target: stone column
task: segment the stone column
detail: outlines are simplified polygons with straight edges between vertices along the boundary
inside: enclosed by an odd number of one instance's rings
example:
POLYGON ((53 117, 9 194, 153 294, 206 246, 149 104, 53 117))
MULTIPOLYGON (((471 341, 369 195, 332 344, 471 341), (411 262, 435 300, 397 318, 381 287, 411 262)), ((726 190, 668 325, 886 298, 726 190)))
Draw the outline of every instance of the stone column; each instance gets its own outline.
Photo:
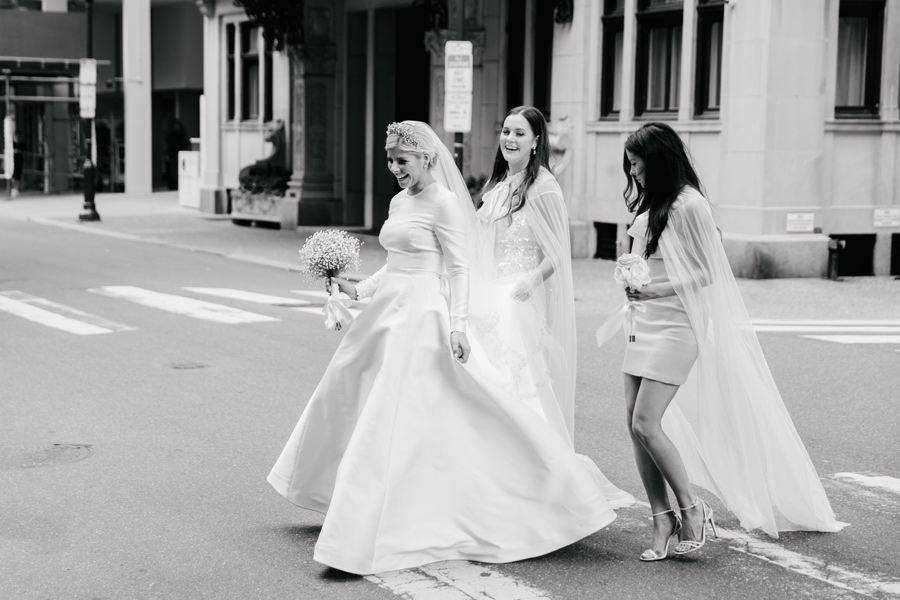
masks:
POLYGON ((226 213, 228 209, 227 193, 222 184, 220 169, 222 152, 221 147, 221 105, 219 98, 221 87, 220 77, 222 56, 219 49, 222 43, 220 25, 215 13, 215 2, 197 0, 197 6, 203 16, 204 55, 203 60, 204 94, 201 98, 201 120, 200 211, 219 214, 226 213))
POLYGON ((339 222, 342 214, 342 203, 335 193, 334 149, 339 132, 335 122, 336 47, 334 34, 335 16, 332 3, 327 0, 305 0, 304 44, 290 47, 292 98, 292 119, 291 136, 292 174, 282 207, 281 228, 295 228, 299 225, 324 225, 339 222))
POLYGON ((766 0, 740 3, 740 10, 731 5, 725 7, 726 33, 724 53, 729 62, 723 64, 723 86, 722 201, 719 206, 726 251, 736 276, 756 278, 824 276, 827 257, 827 236, 814 233, 786 233, 786 214, 814 212, 817 226, 822 218, 824 121, 823 86, 825 70, 835 68, 825 64, 825 14, 819 0, 766 0))
POLYGON ((150 23, 151 25, 150 0, 131 0, 122 3, 122 11, 125 139, 126 146, 125 167, 125 191, 130 194, 152 194, 152 170, 150 166, 152 159, 152 64, 150 23))

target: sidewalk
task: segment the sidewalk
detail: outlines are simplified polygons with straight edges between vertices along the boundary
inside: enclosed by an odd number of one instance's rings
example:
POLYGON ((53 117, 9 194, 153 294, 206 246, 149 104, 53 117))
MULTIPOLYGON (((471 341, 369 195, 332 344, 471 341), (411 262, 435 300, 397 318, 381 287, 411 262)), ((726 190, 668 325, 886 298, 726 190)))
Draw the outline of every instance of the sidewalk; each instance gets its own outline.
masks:
MULTIPOLYGON (((0 201, 0 218, 23 220, 61 227, 80 232, 165 245, 221 255, 233 259, 262 264, 293 271, 300 272, 299 251, 307 237, 322 227, 301 228, 295 231, 239 226, 232 223, 229 215, 215 215, 179 206, 177 192, 159 192, 145 195, 123 194, 103 194, 96 196, 96 208, 101 217, 100 222, 83 222, 78 220, 78 215, 83 212, 83 197, 79 195, 45 196, 41 195, 23 196, 11 201, 0 201)), ((374 273, 385 263, 386 255, 375 236, 357 235, 363 242, 361 249, 362 275, 374 273)))
MULTIPOLYGON (((101 194, 96 197, 97 210, 102 220, 98 222, 80 222, 77 217, 82 211, 83 199, 81 195, 23 195, 11 201, 0 197, 0 219, 29 221, 96 235, 102 235, 216 254, 229 258, 299 272, 298 252, 308 236, 321 227, 305 227, 289 231, 233 225, 228 215, 213 215, 178 206, 177 191, 149 194, 101 194)), ((837 282, 820 279, 737 280, 751 317, 781 319, 900 319, 900 281, 890 277, 859 277, 837 282)), ((573 261, 576 296, 582 312, 607 314, 621 303, 621 292, 612 281, 614 262, 605 260, 577 259, 573 261)), ((363 242, 361 253, 361 276, 372 274, 384 265, 386 254, 374 236, 356 234, 363 242)))

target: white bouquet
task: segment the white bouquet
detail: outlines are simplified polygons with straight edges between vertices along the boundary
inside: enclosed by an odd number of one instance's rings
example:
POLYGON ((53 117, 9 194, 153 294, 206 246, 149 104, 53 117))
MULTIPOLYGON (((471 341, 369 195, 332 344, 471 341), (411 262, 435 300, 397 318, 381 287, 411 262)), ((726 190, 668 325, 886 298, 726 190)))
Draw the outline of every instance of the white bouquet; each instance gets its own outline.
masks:
MULTIPOLYGON (((360 267, 360 240, 341 230, 323 230, 314 233, 308 238, 300 251, 301 271, 309 281, 330 279, 346 272, 358 272, 360 267)), ((349 296, 339 291, 339 286, 331 285, 331 294, 323 308, 326 328, 340 330, 342 325, 352 321, 353 317, 347 308, 353 303, 349 296)))
MULTIPOLYGON (((642 256, 634 254, 623 254, 618 258, 614 272, 614 279, 623 288, 630 291, 640 291, 643 286, 650 283, 649 265, 642 256)), ((635 310, 645 311, 646 307, 630 300, 626 300, 626 325, 629 329, 629 342, 635 342, 635 310)))

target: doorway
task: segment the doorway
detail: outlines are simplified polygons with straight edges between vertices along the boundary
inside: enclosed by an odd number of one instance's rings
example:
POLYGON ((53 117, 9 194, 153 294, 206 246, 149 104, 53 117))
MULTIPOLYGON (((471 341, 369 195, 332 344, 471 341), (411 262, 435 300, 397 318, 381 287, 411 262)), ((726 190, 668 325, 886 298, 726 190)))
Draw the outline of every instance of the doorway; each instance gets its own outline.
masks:
POLYGON ((431 57, 423 42, 428 25, 413 8, 384 8, 365 12, 350 12, 347 16, 347 116, 345 164, 346 181, 344 211, 345 225, 364 224, 366 220, 366 203, 370 203, 372 232, 377 233, 386 219, 391 198, 400 191, 395 179, 387 169, 384 150, 385 131, 390 122, 405 120, 418 120, 428 122, 430 118, 431 57), (367 85, 370 49, 374 84, 370 92, 367 85), (366 168, 367 160, 372 172, 371 192, 367 195, 366 168), (374 40, 368 40, 368 18, 374 19, 374 40), (366 148, 366 127, 372 127, 372 147, 366 148), (366 113, 371 105, 372 122, 367 124, 366 113))

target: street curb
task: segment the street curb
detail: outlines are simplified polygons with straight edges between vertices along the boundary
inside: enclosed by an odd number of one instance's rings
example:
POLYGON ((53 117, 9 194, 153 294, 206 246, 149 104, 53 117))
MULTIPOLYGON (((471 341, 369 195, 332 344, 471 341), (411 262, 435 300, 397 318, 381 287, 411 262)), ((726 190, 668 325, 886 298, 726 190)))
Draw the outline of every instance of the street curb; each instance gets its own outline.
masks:
POLYGON ((129 241, 153 244, 178 249, 213 255, 248 263, 271 267, 294 272, 302 272, 299 266, 285 262, 263 258, 239 252, 235 253, 222 252, 178 243, 114 231, 90 228, 93 226, 80 223, 70 223, 42 217, 26 217, 21 220, 52 226, 73 231, 129 241))
MULTIPOLYGON (((45 217, 26 217, 22 219, 17 219, 79 232, 134 242, 153 244, 173 248, 218 256, 242 262, 275 268, 300 273, 304 273, 299 265, 282 261, 268 259, 241 252, 222 252, 194 246, 114 231, 99 229, 93 229, 92 225, 79 222, 70 223, 45 217)), ((346 274, 345 278, 351 281, 360 281, 366 277, 365 274, 346 274)))

